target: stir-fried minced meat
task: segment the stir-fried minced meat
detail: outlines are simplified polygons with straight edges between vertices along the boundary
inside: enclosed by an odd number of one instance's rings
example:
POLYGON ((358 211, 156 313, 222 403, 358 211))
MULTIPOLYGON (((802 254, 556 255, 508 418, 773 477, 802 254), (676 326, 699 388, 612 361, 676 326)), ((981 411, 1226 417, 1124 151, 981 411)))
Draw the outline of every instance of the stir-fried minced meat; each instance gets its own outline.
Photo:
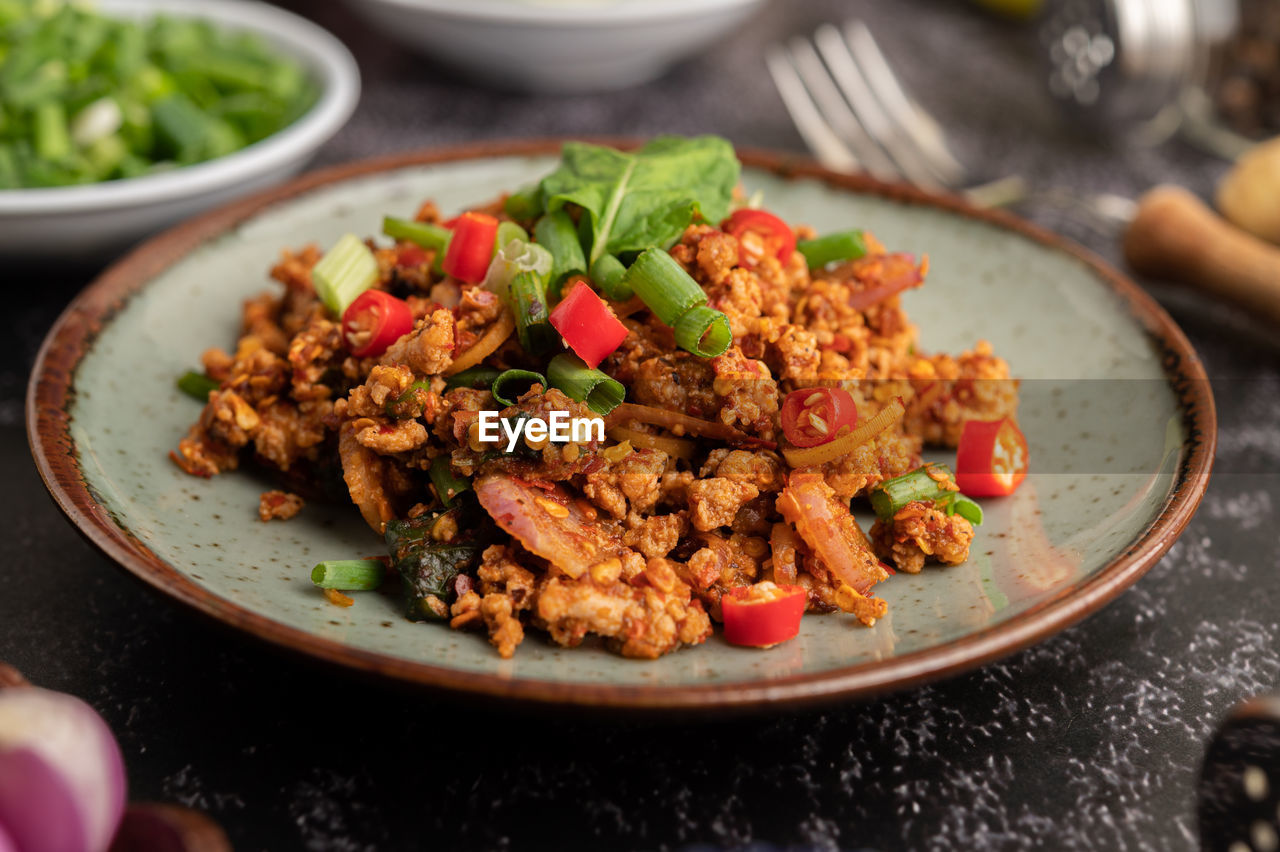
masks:
POLYGON ((304 503, 303 498, 298 495, 278 490, 271 490, 260 494, 258 513, 259 519, 264 522, 272 520, 287 520, 297 515, 303 507, 304 503))
POLYGON ((912 501, 895 513, 890 521, 877 520, 871 528, 870 537, 877 554, 907 573, 919 573, 928 559, 945 564, 959 564, 967 559, 974 532, 971 522, 956 514, 948 515, 929 502, 912 501))
MULTIPOLYGON (((966 421, 1015 415, 1018 389, 1007 364, 983 341, 959 355, 925 354, 902 295, 924 281, 928 259, 890 252, 867 233, 863 256, 810 270, 801 251, 786 251, 752 228, 727 233, 711 221, 687 226, 668 251, 701 291, 683 296, 723 314, 732 338, 718 356, 705 359, 677 345, 676 332, 637 296, 605 301, 626 334, 596 368, 624 386, 623 406, 602 417, 580 387, 561 384, 547 363, 561 347, 526 351, 514 326, 519 319, 497 286, 465 282, 435 269, 436 253, 405 243, 370 247, 377 271, 372 287, 404 301, 413 326, 382 351, 358 358, 348 351, 341 322, 317 297, 310 272, 322 255, 315 245, 283 254, 270 274, 285 287, 243 303, 240 339, 232 352, 209 348, 200 359, 217 388, 171 457, 188 473, 207 477, 237 467, 246 457, 276 472, 289 491, 344 490, 373 530, 381 533, 391 520, 445 525, 451 532, 439 545, 466 539, 461 573, 430 595, 430 614, 487 636, 500 656, 511 657, 530 631, 542 631, 557 645, 572 648, 594 634, 623 656, 649 659, 708 639, 727 591, 765 581, 804 588, 809 613, 844 612, 871 626, 888 611, 875 586, 889 578, 888 563, 913 573, 929 560, 950 565, 966 559, 974 528, 928 503, 911 503, 865 535, 850 502, 920 465, 924 444, 954 446, 966 421), (603 430, 564 441, 522 436, 512 445, 481 438, 481 422, 492 414, 509 426, 559 417, 593 421, 603 430), (790 393, 833 397, 839 391, 857 413, 835 412, 836 433, 823 441, 826 414, 801 438, 790 393), (493 375, 514 368, 544 376, 506 406, 493 393, 493 375), (886 411, 881 430, 853 444, 847 434, 886 411), (828 441, 844 441, 837 452, 821 451, 828 441)), ((297 512, 302 498, 272 490, 260 497, 260 517, 277 519, 297 512)), ((419 221, 440 222, 440 212, 429 202, 419 210, 419 221)), ((817 236, 811 228, 795 226, 798 240, 817 236)))
POLYGON ((989 342, 979 341, 973 350, 964 352, 957 358, 945 354, 915 358, 906 369, 914 394, 908 405, 905 428, 927 443, 956 447, 966 420, 988 421, 1017 416, 1018 384, 1010 375, 1007 363, 994 355, 989 342))

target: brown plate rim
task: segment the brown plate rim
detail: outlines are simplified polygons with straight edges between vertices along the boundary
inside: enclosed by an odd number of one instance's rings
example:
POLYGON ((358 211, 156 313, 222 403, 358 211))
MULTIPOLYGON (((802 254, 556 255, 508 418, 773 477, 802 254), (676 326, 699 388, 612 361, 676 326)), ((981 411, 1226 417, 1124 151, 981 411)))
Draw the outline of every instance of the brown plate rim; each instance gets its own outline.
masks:
MULTIPOLYGON (((881 183, 865 176, 836 174, 801 156, 739 148, 742 164, 786 177, 814 179, 843 190, 939 209, 994 225, 1075 258, 1115 292, 1161 352, 1165 374, 1178 398, 1188 436, 1172 489, 1154 522, 1104 568, 1040 605, 1005 622, 935 647, 875 662, 770 680, 680 686, 599 684, 511 678, 410 661, 352 647, 267 618, 206 590, 157 556, 117 522, 95 498, 81 474, 69 427, 75 370, 99 331, 131 296, 198 245, 229 230, 266 207, 333 183, 401 168, 483 158, 555 154, 565 138, 475 143, 385 156, 322 169, 205 214, 154 237, 108 268, 74 299, 51 328, 37 356, 28 387, 26 416, 29 440, 38 470, 56 503, 82 535, 110 559, 158 591, 215 620, 292 651, 375 676, 493 699, 518 699, 546 705, 606 706, 639 710, 756 709, 790 707, 866 697, 960 673, 1028 647, 1080 621, 1116 597, 1158 561, 1189 522, 1205 492, 1212 467, 1217 434, 1214 400, 1204 367, 1180 328, 1138 285, 1086 249, 1002 211, 975 209, 958 198, 929 194, 906 186, 881 183)), ((635 139, 591 139, 615 145, 634 146, 635 139)))

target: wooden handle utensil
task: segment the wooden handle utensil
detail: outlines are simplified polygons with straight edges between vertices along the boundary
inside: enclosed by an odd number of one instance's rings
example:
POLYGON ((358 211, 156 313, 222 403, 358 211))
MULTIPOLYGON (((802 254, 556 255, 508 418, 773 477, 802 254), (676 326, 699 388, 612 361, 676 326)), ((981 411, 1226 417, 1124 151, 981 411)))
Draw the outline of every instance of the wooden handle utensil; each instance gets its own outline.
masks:
POLYGON ((1191 193, 1179 187, 1161 186, 1153 189, 1140 199, 1137 214, 1125 233, 1123 244, 1126 260, 1135 271, 1195 287, 1208 294, 1234 303, 1275 324, 1280 325, 1280 249, 1238 229, 1216 214, 1191 193))

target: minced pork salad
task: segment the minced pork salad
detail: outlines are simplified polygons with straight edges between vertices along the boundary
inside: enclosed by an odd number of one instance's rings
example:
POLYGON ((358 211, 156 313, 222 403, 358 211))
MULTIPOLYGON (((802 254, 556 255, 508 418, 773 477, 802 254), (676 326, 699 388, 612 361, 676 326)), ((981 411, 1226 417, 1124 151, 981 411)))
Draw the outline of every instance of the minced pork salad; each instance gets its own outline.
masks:
POLYGON ((741 195, 736 155, 724 139, 663 137, 633 152, 567 142, 558 168, 535 185, 446 219, 430 201, 411 219, 385 218, 382 241, 345 236, 323 252, 313 245, 285 253, 270 273, 285 289, 246 301, 241 335, 233 352, 211 349, 179 385, 208 402, 172 457, 187 473, 209 477, 250 462, 275 474, 280 488, 261 495, 262 520, 292 518, 308 499, 349 499, 390 550, 385 557, 321 562, 311 578, 336 605, 352 605, 347 592, 384 587, 403 596, 408 617, 481 632, 508 658, 532 628, 569 648, 595 633, 624 657, 653 658, 709 639, 720 622, 728 642, 764 648, 797 636, 803 615, 842 612, 870 627, 888 608, 874 588, 896 572, 964 562, 983 512, 971 498, 1010 494, 1027 473, 1027 444, 1016 424, 1017 384, 985 341, 960 355, 928 354, 901 306, 902 293, 923 284, 929 260, 887 250, 865 229, 823 234, 784 221, 741 195), (925 444, 957 448, 956 468, 921 462, 925 444), (854 512, 875 520, 864 533, 854 512))

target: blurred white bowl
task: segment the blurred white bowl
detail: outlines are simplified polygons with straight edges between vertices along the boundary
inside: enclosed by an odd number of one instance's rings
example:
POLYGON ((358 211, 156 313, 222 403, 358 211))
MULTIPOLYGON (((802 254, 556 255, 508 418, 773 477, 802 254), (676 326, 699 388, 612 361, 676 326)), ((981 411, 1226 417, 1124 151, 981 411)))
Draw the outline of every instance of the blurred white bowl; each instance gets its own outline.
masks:
POLYGON ((206 19, 221 27, 256 32, 267 42, 301 62, 319 84, 320 94, 310 110, 287 128, 230 155, 163 173, 86 185, 32 189, 0 190, 0 257, 99 259, 149 234, 230 199, 282 181, 300 171, 316 150, 344 125, 359 99, 360 80, 357 66, 349 51, 327 31, 296 15, 266 4, 241 0, 98 0, 96 8, 105 14, 139 19, 158 14, 206 19))
POLYGON ((478 79, 506 88, 526 91, 567 93, 617 89, 650 81, 677 61, 734 29, 766 0, 348 0, 352 7, 387 34, 443 63, 457 67, 478 79))

